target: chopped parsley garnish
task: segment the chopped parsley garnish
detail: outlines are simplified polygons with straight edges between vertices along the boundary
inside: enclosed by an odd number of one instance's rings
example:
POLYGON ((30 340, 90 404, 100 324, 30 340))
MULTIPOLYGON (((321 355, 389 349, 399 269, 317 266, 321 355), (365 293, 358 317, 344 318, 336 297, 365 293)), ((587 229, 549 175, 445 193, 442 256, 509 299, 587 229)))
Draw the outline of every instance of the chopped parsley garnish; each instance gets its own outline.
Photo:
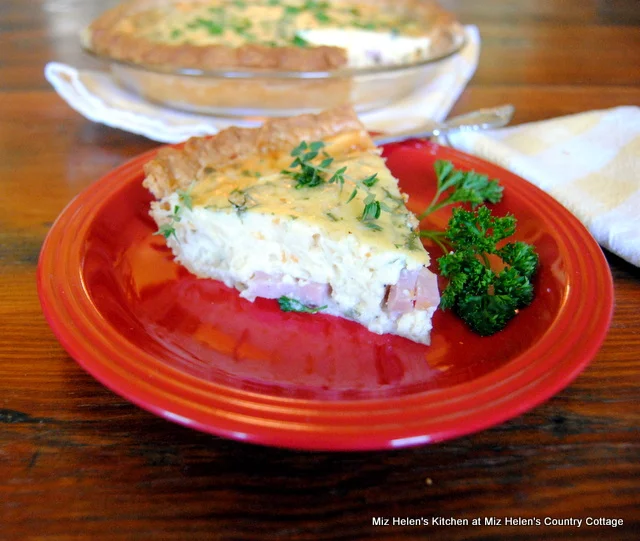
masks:
POLYGON ((319 156, 325 145, 321 140, 308 144, 304 141, 291 151, 291 156, 295 158, 290 165, 291 168, 299 167, 301 171, 296 171, 284 170, 283 173, 291 176, 297 183, 295 186, 296 189, 307 187, 315 187, 325 182, 332 183, 344 184, 344 175, 346 171, 346 167, 340 168, 333 173, 329 179, 326 179, 326 175, 331 172, 327 169, 335 160, 325 152, 322 152, 322 161, 318 164, 312 162, 319 156))
POLYGON ((357 188, 354 188, 346 202, 347 203, 348 203, 353 200, 356 196, 358 192, 357 188))
POLYGON ((392 210, 396 210, 404 207, 405 201, 402 196, 398 196, 393 194, 387 189, 384 187, 382 187, 382 190, 385 194, 385 200, 391 201, 396 205, 392 210))
POLYGON ((231 191, 228 198, 228 201, 232 206, 236 212, 244 212, 249 208, 253 207, 257 204, 255 200, 244 190, 236 188, 231 191))
POLYGON ((374 194, 369 192, 369 188, 373 187, 378 181, 377 172, 361 180, 351 178, 346 173, 348 168, 344 166, 334 171, 327 169, 335 160, 324 150, 325 144, 321 140, 309 143, 303 141, 289 153, 294 159, 290 165, 291 170, 283 170, 282 173, 287 175, 297 182, 294 187, 298 189, 315 187, 325 183, 335 183, 339 185, 341 191, 347 178, 356 185, 345 203, 349 204, 357 195, 360 187, 367 192, 364 202, 364 206, 360 221, 370 229, 378 231, 382 229, 378 224, 372 225, 373 221, 379 218, 382 210, 393 211, 390 207, 377 200, 374 194), (323 158, 318 164, 319 157, 323 158))
POLYGON ((157 232, 154 233, 154 235, 162 235, 166 239, 172 236, 177 239, 174 222, 172 220, 171 222, 162 224, 159 228, 157 232))
POLYGON ((374 194, 369 194, 364 200, 364 207, 363 212, 359 219, 369 229, 376 231, 380 231, 383 229, 374 221, 379 218, 382 209, 380 201, 377 201, 374 194))
POLYGON ((372 187, 378 180, 377 175, 377 173, 374 173, 374 174, 362 180, 363 184, 368 187, 372 187))
POLYGON ((302 11, 304 7, 300 6, 295 6, 287 5, 285 6, 284 7, 284 11, 285 15, 296 15, 302 11))
POLYGON ((296 34, 292 37, 291 42, 291 44, 298 47, 307 47, 311 44, 310 43, 298 34, 296 34))
POLYGON ((198 18, 187 26, 190 28, 205 28, 209 34, 214 35, 222 35, 224 32, 224 25, 220 22, 202 18, 198 18))
POLYGON ((249 40, 253 40, 256 38, 248 32, 253 26, 252 22, 246 18, 232 20, 231 27, 233 31, 249 40))
POLYGON ((289 312, 316 313, 327 308, 327 306, 316 307, 312 306, 306 305, 299 301, 285 296, 278 297, 278 303, 282 311, 289 312))
POLYGON ((192 210, 193 206, 191 191, 192 185, 186 190, 177 190, 178 199, 181 205, 174 205, 172 212, 168 217, 169 221, 159 226, 158 231, 153 234, 161 235, 166 239, 172 236, 177 240, 175 225, 176 223, 181 221, 182 217, 181 215, 182 207, 192 210))
POLYGON ((374 231, 381 231, 384 229, 379 225, 371 221, 367 221, 363 222, 364 226, 374 231))
POLYGON ((353 26, 361 29, 368 30, 375 30, 376 28, 376 24, 372 22, 368 22, 364 23, 359 21, 353 21, 353 26))
POLYGON ((313 14, 316 20, 321 23, 330 23, 332 19, 324 12, 322 11, 317 11, 313 13, 313 14))
POLYGON ((310 0, 306 0, 302 6, 292 7, 294 6, 286 6, 285 9, 286 13, 296 14, 305 11, 309 12, 319 23, 327 24, 332 21, 331 17, 327 14, 327 10, 329 7, 329 3, 325 1, 310 0))
POLYGON ((419 248, 419 236, 418 232, 414 231, 410 232, 405 241, 404 246, 406 248, 410 250, 415 250, 419 248))
MULTIPOLYGON (((192 204, 193 206, 191 191, 191 187, 187 190, 176 190, 180 201, 187 209, 192 210, 192 204)), ((178 208, 180 207, 175 207, 178 208)))
MULTIPOLYGON (((347 168, 344 166, 336 170, 329 180, 328 183, 335 183, 339 184, 341 191, 344 184, 345 180, 344 176, 347 168)), ((327 158, 322 162, 324 163, 330 158, 327 158)), ((322 168, 322 163, 321 166, 322 168)))
POLYGON ((177 240, 178 240, 176 235, 175 224, 181 221, 180 210, 181 212, 181 207, 178 205, 174 205, 172 212, 168 217, 169 221, 161 225, 160 226, 157 232, 153 233, 164 236, 165 240, 172 236, 177 240))
POLYGON ((377 219, 380 215, 381 211, 381 207, 380 202, 376 200, 375 196, 373 194, 369 194, 364 201, 365 206, 361 217, 361 221, 365 222, 377 219))
POLYGON ((294 188, 299 189, 306 187, 314 187, 320 185, 325 181, 323 177, 325 164, 329 165, 334 161, 330 158, 325 158, 319 166, 311 162, 319 155, 319 151, 325 146, 323 142, 319 141, 308 144, 304 141, 291 151, 291 156, 295 158, 289 167, 294 168, 299 167, 300 171, 293 172, 285 169, 282 173, 290 175, 297 183, 294 188))

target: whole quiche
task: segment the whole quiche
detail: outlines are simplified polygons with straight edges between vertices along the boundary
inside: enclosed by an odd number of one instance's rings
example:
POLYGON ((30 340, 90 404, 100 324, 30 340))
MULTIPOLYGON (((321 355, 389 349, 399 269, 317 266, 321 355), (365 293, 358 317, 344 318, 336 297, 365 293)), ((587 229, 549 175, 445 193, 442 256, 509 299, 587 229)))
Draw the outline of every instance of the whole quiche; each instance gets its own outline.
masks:
POLYGON ((217 70, 222 69, 265 69, 291 71, 317 71, 408 64, 427 58, 441 35, 455 19, 435 2, 426 0, 132 0, 106 12, 90 25, 83 36, 84 45, 97 54, 124 62, 173 69, 217 70))

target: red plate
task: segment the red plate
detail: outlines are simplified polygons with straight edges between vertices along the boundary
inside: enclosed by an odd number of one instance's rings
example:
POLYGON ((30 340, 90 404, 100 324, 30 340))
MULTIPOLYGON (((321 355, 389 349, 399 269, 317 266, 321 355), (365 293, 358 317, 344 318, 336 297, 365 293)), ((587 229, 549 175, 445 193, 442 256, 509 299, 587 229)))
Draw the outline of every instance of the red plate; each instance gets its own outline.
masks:
MULTIPOLYGON (((437 311, 430 348, 398 337, 374 335, 355 323, 321 314, 282 313, 274 300, 247 301, 216 281, 195 278, 175 263, 147 213, 150 196, 142 187, 142 165, 154 155, 148 152, 108 174, 74 199, 57 219, 42 248, 38 271, 38 289, 45 316, 61 343, 83 368, 112 390, 149 411, 192 428, 234 439, 293 448, 344 450, 394 448, 436 442, 484 429, 529 410, 570 383, 594 356, 606 334, 612 316, 613 292, 611 273, 599 247, 581 224, 551 197, 512 173, 454 150, 427 143, 414 142, 386 147, 389 167, 400 179, 402 189, 411 195, 410 206, 416 212, 425 207, 434 189, 433 161, 451 159, 456 166, 483 172, 499 179, 506 191, 502 202, 495 206, 495 214, 513 213, 519 221, 517 238, 536 245, 542 264, 535 279, 536 299, 501 332, 485 339, 472 334, 449 312, 437 311)), ((432 221, 443 227, 449 215, 443 210, 432 221)))

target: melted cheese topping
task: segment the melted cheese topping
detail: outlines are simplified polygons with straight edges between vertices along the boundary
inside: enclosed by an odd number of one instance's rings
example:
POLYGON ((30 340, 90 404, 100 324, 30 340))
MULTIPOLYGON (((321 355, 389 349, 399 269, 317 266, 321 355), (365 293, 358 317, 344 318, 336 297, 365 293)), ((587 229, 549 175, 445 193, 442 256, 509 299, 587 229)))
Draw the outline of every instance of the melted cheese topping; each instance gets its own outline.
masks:
MULTIPOLYGON (((288 154, 263 154, 233 163, 222 170, 213 170, 193 185, 190 194, 193 207, 199 206, 213 210, 232 213, 259 213, 289 220, 301 220, 319 225, 328 236, 339 238, 350 232, 357 232, 363 239, 384 249, 400 250, 418 259, 423 252, 428 263, 428 256, 421 247, 415 233, 416 219, 405 207, 405 199, 398 190, 397 182, 386 167, 377 149, 361 150, 357 143, 360 132, 343 134, 325 141, 324 153, 335 159, 322 172, 325 181, 316 186, 297 186, 298 182, 292 174, 300 171, 300 167, 291 167, 293 157, 288 154), (377 201, 381 207, 378 218, 364 218, 366 204, 377 201), (334 174, 344 167, 344 182, 327 182, 334 174), (361 182, 375 174, 377 179, 370 187, 361 182)), ((312 163, 317 165, 325 156, 322 152, 312 163)))
POLYGON ((128 31, 154 42, 203 46, 218 44, 234 47, 251 44, 275 47, 292 46, 303 47, 325 45, 342 47, 347 50, 350 67, 401 63, 416 60, 427 54, 430 44, 429 39, 422 35, 419 23, 406 13, 383 10, 378 6, 368 3, 345 3, 316 0, 214 0, 210 2, 179 2, 162 9, 158 8, 141 12, 120 23, 120 30, 128 31))

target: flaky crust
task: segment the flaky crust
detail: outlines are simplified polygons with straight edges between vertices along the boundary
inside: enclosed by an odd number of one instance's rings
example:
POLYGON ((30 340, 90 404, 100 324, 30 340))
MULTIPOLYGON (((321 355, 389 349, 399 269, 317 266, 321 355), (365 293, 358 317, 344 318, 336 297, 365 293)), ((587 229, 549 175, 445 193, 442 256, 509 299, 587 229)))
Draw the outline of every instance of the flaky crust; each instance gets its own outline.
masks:
MULTIPOLYGON (((269 69, 287 71, 331 71, 347 66, 347 53, 343 48, 331 46, 299 47, 292 46, 272 47, 255 44, 232 47, 218 44, 201 46, 188 44, 163 44, 150 41, 131 33, 116 31, 116 24, 123 19, 140 11, 164 5, 170 0, 130 0, 102 14, 82 34, 82 40, 85 47, 96 54, 116 60, 152 67, 173 70, 186 68, 206 71, 210 70, 239 68, 250 69, 269 69)), ((435 0, 364 0, 368 3, 408 10, 419 20, 423 22, 424 34, 436 40, 442 29, 456 21, 453 16, 441 8, 435 0)), ((192 0, 196 2, 207 0, 192 0)))
POLYGON ((186 142, 183 148, 165 148, 160 150, 156 157, 144 165, 145 178, 142 184, 159 200, 177 190, 186 189, 194 182, 202 178, 212 169, 218 170, 256 155, 288 152, 302 141, 314 141, 349 132, 360 132, 359 145, 363 150, 374 146, 365 129, 351 106, 343 106, 317 114, 309 114, 286 118, 267 120, 262 126, 255 128, 243 128, 233 127, 226 129, 211 137, 193 137, 186 142))

